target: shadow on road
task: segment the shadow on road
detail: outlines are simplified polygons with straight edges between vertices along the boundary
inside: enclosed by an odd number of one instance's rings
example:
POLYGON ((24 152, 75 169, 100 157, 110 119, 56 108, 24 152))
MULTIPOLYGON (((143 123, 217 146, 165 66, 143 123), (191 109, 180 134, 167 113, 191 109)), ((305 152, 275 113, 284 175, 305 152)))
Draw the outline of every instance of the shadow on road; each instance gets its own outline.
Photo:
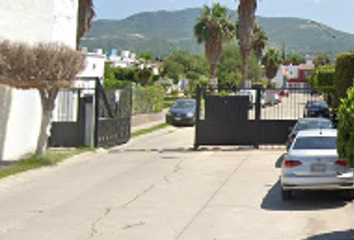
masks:
MULTIPOLYGON (((293 199, 285 201, 281 199, 280 192, 280 181, 278 181, 269 191, 262 201, 261 208, 266 210, 277 211, 313 211, 317 210, 337 208, 345 206, 347 203, 345 200, 345 196, 344 192, 339 191, 335 192, 331 191, 296 191, 293 199)), ((354 235, 352 239, 354 240, 354 235)))
POLYGON ((349 230, 345 231, 340 231, 327 233, 313 236, 302 240, 354 240, 354 230, 349 230))

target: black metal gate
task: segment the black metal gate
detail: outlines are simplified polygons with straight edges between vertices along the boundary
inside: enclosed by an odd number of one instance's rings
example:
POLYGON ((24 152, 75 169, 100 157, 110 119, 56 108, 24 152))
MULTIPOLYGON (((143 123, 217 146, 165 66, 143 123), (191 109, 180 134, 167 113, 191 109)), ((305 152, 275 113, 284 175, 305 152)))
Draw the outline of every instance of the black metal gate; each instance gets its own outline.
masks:
POLYGON ((303 112, 306 101, 322 99, 320 95, 311 94, 311 89, 283 89, 243 89, 239 90, 231 89, 220 89, 216 92, 212 92, 209 88, 205 88, 197 87, 197 107, 195 135, 195 149, 202 145, 244 145, 253 146, 257 148, 261 145, 284 145, 289 133, 289 128, 293 126, 299 118, 303 117, 303 112))
POLYGON ((131 87, 121 88, 104 88, 99 81, 97 81, 96 88, 96 114, 96 125, 95 134, 96 132, 95 145, 97 147, 108 147, 125 143, 129 141, 131 136, 131 125, 132 103, 132 91, 131 87))
POLYGON ((132 89, 130 87, 124 88, 104 88, 101 84, 100 79, 94 80, 85 80, 86 87, 69 89, 61 91, 58 96, 56 106, 54 113, 51 131, 51 136, 49 140, 49 146, 54 147, 82 147, 86 146, 103 147, 108 147, 125 143, 129 141, 131 134, 132 89))

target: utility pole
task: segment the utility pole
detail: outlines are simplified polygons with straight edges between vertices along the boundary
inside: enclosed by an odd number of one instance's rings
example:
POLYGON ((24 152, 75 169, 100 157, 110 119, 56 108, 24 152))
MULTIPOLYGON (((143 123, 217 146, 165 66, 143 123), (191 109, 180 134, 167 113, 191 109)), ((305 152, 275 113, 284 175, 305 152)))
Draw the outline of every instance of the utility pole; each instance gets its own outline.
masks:
POLYGON ((333 39, 331 52, 330 54, 331 56, 331 61, 335 62, 335 55, 334 42, 336 38, 336 36, 329 31, 321 24, 317 22, 310 20, 307 22, 316 26, 322 31, 328 35, 329 37, 333 39))

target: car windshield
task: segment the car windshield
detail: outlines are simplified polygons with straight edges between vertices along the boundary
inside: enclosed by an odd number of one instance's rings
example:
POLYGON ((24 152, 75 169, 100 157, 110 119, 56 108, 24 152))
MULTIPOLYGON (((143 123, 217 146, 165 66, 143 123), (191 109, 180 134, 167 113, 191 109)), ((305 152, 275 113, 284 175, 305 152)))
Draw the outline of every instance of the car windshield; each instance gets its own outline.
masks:
POLYGON ((195 104, 194 101, 177 101, 171 106, 174 108, 193 108, 195 104))
POLYGON ((315 129, 317 128, 328 129, 332 128, 332 123, 329 121, 301 121, 295 126, 294 130, 297 131, 309 129, 315 129))
POLYGON ((303 149, 304 150, 308 150, 313 149, 311 150, 331 149, 336 149, 336 137, 317 137, 313 136, 315 137, 301 137, 297 139, 293 147, 293 149, 299 150, 303 149))
POLYGON ((326 108, 328 107, 326 103, 324 102, 310 102, 309 105, 310 108, 326 108))

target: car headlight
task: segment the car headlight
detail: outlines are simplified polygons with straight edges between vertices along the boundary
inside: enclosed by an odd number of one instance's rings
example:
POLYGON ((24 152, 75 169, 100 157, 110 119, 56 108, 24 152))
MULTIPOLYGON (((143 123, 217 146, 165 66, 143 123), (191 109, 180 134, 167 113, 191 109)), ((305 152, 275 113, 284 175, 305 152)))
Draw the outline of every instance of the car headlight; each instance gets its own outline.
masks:
POLYGON ((188 114, 187 112, 187 117, 194 117, 194 113, 190 112, 188 114))
POLYGON ((169 110, 166 114, 167 116, 171 116, 171 112, 169 110))

